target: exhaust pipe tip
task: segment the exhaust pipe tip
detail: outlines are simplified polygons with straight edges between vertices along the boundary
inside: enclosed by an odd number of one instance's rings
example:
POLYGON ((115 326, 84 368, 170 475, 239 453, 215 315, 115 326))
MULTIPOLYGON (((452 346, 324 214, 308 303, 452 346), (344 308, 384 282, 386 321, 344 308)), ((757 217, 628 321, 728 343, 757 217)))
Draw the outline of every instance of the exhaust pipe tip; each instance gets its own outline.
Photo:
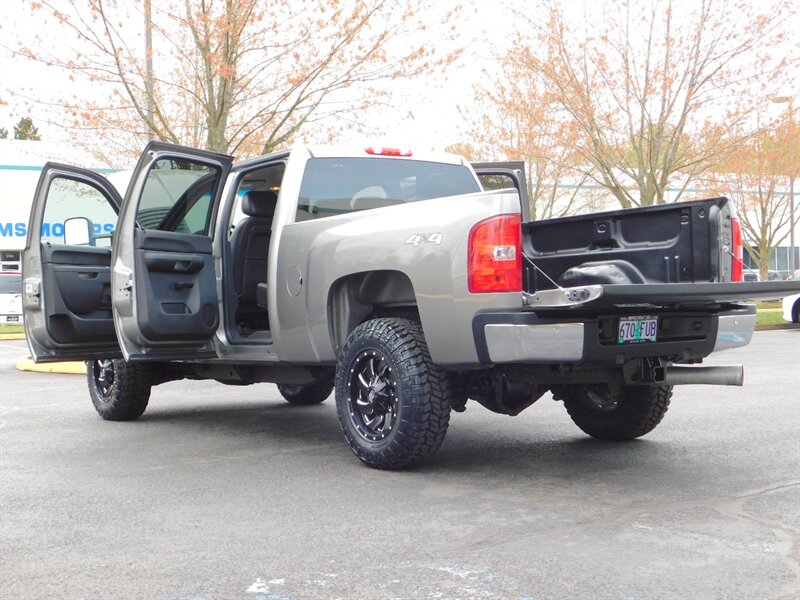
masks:
POLYGON ((678 366, 659 367, 655 369, 654 378, 656 382, 671 386, 678 385, 714 385, 743 386, 744 380, 744 369, 742 365, 733 366, 716 366, 700 367, 678 366))

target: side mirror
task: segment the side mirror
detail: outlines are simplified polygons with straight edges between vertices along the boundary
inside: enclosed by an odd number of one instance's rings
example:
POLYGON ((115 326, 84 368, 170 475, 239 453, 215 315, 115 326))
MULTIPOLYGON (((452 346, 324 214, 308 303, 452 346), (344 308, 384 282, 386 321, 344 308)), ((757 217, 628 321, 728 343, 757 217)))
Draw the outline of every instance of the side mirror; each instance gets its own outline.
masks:
POLYGON ((74 217, 65 220, 64 225, 64 243, 67 245, 92 245, 93 239, 93 224, 88 218, 82 217, 74 217))

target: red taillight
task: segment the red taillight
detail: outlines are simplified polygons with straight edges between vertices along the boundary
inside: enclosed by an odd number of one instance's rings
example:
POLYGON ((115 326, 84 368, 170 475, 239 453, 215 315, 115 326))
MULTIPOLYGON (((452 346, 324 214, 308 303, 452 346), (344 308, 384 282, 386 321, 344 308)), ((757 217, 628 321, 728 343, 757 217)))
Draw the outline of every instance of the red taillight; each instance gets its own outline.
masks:
POLYGON ((380 148, 366 147, 365 152, 371 155, 394 156, 400 156, 407 157, 412 156, 412 152, 409 150, 402 150, 398 148, 388 148, 384 147, 380 148))
POLYGON ((740 223, 736 217, 731 220, 731 252, 733 255, 731 258, 732 263, 731 274, 731 282, 739 282, 743 281, 743 254, 742 233, 740 223))
POLYGON ((483 220, 474 225, 470 231, 468 245, 468 289, 470 293, 509 292, 517 292, 522 290, 522 265, 520 241, 521 237, 521 218, 519 214, 506 214, 483 220))

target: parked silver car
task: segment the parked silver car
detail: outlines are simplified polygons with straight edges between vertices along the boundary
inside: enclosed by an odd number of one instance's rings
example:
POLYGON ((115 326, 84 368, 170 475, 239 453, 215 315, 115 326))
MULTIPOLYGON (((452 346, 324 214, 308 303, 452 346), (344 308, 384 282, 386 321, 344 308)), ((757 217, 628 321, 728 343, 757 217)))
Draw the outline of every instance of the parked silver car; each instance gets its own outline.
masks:
POLYGON ((0 271, 0 324, 18 324, 22 322, 22 314, 21 287, 22 277, 20 272, 0 271))

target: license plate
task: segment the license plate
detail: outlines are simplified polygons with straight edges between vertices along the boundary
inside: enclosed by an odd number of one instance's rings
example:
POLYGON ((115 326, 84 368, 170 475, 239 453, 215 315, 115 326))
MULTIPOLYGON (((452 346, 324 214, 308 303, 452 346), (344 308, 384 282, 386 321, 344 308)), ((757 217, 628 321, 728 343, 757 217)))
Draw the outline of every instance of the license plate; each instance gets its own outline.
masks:
POLYGON ((617 340, 618 344, 630 343, 653 342, 657 339, 658 320, 654 317, 640 317, 622 317, 619 322, 617 340))
POLYGON ((18 322, 19 320, 19 316, 17 315, 10 315, 6 317, 6 321, 9 322, 18 322))

